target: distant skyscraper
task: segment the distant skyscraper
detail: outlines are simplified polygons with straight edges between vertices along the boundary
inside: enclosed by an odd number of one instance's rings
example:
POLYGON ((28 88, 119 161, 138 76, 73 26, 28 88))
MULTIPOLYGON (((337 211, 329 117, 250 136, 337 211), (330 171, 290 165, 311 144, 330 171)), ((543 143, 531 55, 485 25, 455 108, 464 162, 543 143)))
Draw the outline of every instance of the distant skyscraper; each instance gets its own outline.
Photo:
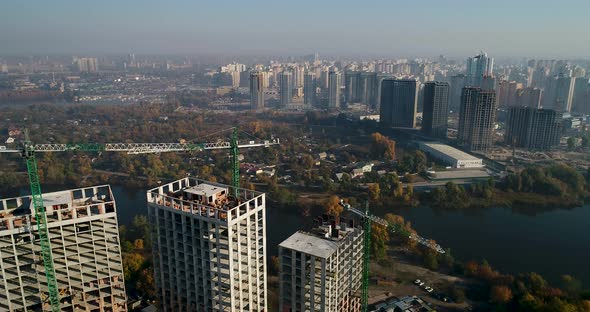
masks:
POLYGON ((279 311, 361 312, 360 299, 356 293, 360 290, 362 279, 363 230, 350 221, 336 218, 322 217, 319 227, 308 231, 295 233, 279 245, 280 272, 279 277, 279 311))
POLYGON ((316 95, 317 83, 316 74, 312 72, 307 72, 304 77, 304 103, 308 105, 315 106, 317 105, 316 100, 316 95))
POLYGON ((509 109, 508 120, 506 126, 505 140, 506 144, 536 150, 547 150, 559 145, 561 135, 563 118, 562 114, 553 110, 539 109, 531 107, 512 107, 509 109))
POLYGON ((520 107, 524 107, 541 108, 541 101, 543 90, 538 88, 527 87, 522 89, 517 90, 515 102, 515 106, 520 107))
POLYGON ((294 88, 299 88, 304 86, 304 75, 305 71, 303 67, 295 67, 293 70, 293 80, 294 88))
POLYGON ((342 85, 341 77, 341 73, 335 70, 331 70, 329 73, 328 99, 328 107, 334 109, 340 108, 341 96, 341 83, 342 85))
POLYGON ((575 82, 574 93, 572 103, 572 111, 576 113, 585 114, 590 113, 590 83, 588 78, 575 78, 575 82))
POLYGON ((250 87, 251 105, 251 109, 260 109, 264 108, 264 93, 263 76, 262 72, 254 71, 250 73, 250 87))
POLYGON ((378 100, 377 85, 378 77, 377 73, 373 72, 361 72, 360 76, 358 94, 359 92, 360 102, 367 105, 372 109, 376 109, 378 104, 377 105, 378 100))
POLYGON ((77 58, 75 61, 79 71, 82 72, 97 72, 98 70, 98 62, 96 58, 77 58))
POLYGON ((468 79, 467 85, 470 86, 482 87, 483 78, 493 76, 493 71, 494 59, 489 57, 484 51, 482 53, 474 57, 468 58, 467 63, 467 68, 466 75, 468 79))
POLYGON ((516 105, 516 101, 517 95, 519 90, 523 88, 523 84, 513 81, 502 80, 498 83, 497 94, 498 107, 510 107, 516 105))
POLYGON ((460 145, 471 151, 485 151, 493 146, 493 136, 496 108, 496 93, 492 90, 484 90, 480 88, 472 87, 467 87, 463 89, 462 96, 459 120, 458 140, 460 145))
POLYGON ((436 82, 427 82, 424 86, 424 100, 422 130, 425 134, 433 137, 446 138, 447 134, 448 116, 448 108, 450 87, 448 83, 435 81, 436 82))
POLYGON ((360 101, 359 91, 360 77, 361 73, 354 71, 348 71, 344 73, 345 85, 345 99, 346 103, 354 103, 360 101))
POLYGON ((292 89, 293 89, 292 76, 292 72, 282 72, 278 74, 278 78, 280 97, 280 106, 283 107, 290 103, 292 99, 293 94, 292 89))
POLYGON ((548 80, 545 96, 543 98, 543 108, 548 109, 553 109, 557 111, 564 112, 571 112, 575 83, 575 79, 561 74, 548 80))
POLYGON ((414 128, 415 124, 417 107, 417 81, 412 79, 386 79, 382 81, 380 111, 380 122, 386 126, 397 127, 414 128))
POLYGON ((450 85, 450 90, 449 109, 455 111, 455 112, 459 110, 461 102, 461 98, 462 90, 467 84, 467 76, 462 74, 451 76, 450 85))

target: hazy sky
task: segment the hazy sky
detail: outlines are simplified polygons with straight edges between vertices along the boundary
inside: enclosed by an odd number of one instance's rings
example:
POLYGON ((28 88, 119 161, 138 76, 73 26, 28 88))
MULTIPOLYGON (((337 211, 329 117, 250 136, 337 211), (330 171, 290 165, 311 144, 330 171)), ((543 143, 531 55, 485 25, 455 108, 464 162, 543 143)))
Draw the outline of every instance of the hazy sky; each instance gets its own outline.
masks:
POLYGON ((318 52, 331 55, 400 56, 431 56, 441 54, 452 56, 471 55, 482 49, 495 56, 568 57, 590 57, 590 35, 588 24, 590 17, 590 0, 359 0, 355 1, 309 0, 292 1, 272 0, 267 1, 249 0, 234 1, 226 0, 100 0, 92 1, 57 0, 45 1, 23 0, 4 0, 0 7, 0 54, 87 53, 219 53, 227 55, 243 55, 265 54, 298 55, 318 52))

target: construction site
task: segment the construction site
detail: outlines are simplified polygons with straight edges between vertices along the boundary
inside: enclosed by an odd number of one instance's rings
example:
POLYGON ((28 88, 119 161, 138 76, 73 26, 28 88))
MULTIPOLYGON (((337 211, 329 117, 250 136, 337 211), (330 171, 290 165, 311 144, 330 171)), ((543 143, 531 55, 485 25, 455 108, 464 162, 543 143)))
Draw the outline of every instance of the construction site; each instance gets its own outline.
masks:
POLYGON ((158 298, 164 311, 264 311, 267 303, 266 293, 266 255, 265 194, 249 190, 188 178, 184 178, 147 191, 148 211, 152 232, 154 269, 158 298))
MULTIPOLYGON (((98 186, 44 194, 44 202, 47 215, 47 226, 51 247, 56 285, 59 292, 59 303, 62 311, 127 311, 126 298, 115 201, 109 186, 98 186)), ((31 196, 26 196, 0 200, 0 265, 2 276, 0 283, 0 311, 46 311, 52 309, 48 300, 48 282, 45 276, 45 269, 40 257, 42 253, 39 233, 37 227, 39 221, 35 215, 31 196)))

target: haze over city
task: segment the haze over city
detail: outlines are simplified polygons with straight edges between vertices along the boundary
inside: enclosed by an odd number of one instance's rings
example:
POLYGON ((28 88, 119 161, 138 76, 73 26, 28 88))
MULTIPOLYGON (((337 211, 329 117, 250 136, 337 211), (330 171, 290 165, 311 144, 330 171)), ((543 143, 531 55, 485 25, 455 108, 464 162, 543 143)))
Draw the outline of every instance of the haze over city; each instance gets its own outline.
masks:
POLYGON ((152 1, 22 1, 5 2, 0 9, 0 311, 185 312, 456 312, 590 312, 590 103, 590 42, 588 34, 589 1, 472 0, 350 1, 152 1))
POLYGON ((0 11, 0 40, 3 54, 84 53, 191 54, 220 53, 226 55, 295 55, 316 52, 332 56, 433 56, 442 54, 454 57, 462 57, 484 50, 498 57, 574 58, 590 56, 590 45, 584 24, 590 10, 590 2, 582 0, 548 1, 512 1, 506 0, 477 2, 462 0, 445 1, 431 0, 407 1, 308 1, 139 1, 101 1, 82 6, 76 1, 52 1, 6 1, 0 11))

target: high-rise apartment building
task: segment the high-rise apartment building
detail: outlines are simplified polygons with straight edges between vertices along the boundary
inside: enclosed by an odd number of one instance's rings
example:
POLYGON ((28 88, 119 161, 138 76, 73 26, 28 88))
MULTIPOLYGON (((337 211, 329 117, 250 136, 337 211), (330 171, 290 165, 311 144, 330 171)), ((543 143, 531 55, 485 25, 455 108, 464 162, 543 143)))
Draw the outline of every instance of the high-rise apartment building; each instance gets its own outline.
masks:
POLYGON ((316 74, 312 72, 307 72, 304 77, 304 104, 315 106, 317 105, 317 100, 316 96, 317 84, 316 74))
POLYGON ((575 82, 573 98, 572 103, 572 111, 576 113, 583 114, 590 114, 590 83, 588 78, 575 78, 575 82))
POLYGON ((387 126, 396 127, 415 128, 417 106, 417 96, 418 90, 417 85, 417 81, 413 79, 386 79, 382 81, 380 111, 380 122, 387 126))
POLYGON ((524 107, 541 108, 541 102, 543 91, 542 89, 530 87, 517 90, 517 92, 514 106, 519 107, 524 107))
POLYGON ((498 107, 509 107, 516 106, 517 97, 519 90, 523 89, 523 84, 513 81, 502 80, 498 83, 497 96, 498 103, 498 107))
POLYGON ((545 94, 542 100, 543 108, 548 109, 553 109, 562 112, 571 112, 573 96, 574 95, 575 79, 562 74, 560 74, 548 80, 545 94))
POLYGON ((493 73, 494 59, 488 57, 487 53, 483 52, 476 56, 468 58, 467 63, 467 68, 466 72, 467 80, 467 86, 482 87, 483 79, 485 77, 492 77, 493 73))
POLYGON ((262 72, 254 71, 250 73, 250 83, 251 109, 260 109, 264 108, 264 89, 263 76, 262 72))
POLYGON ((439 138, 446 138, 447 134, 448 118, 448 109, 450 85, 446 82, 433 81, 425 83, 424 88, 424 100, 422 130, 426 135, 439 138))
POLYGON ((460 145, 471 151, 485 151, 489 149, 493 146, 493 139, 496 108, 496 94, 494 90, 484 90, 480 88, 472 87, 467 87, 463 89, 459 119, 458 140, 460 145))
POLYGON ((335 70, 331 70, 329 73, 328 99, 328 108, 335 109, 339 109, 341 102, 341 86, 342 82, 341 77, 341 73, 335 70))
POLYGON ((267 304, 266 279, 266 253, 265 194, 253 191, 189 178, 184 178, 147 191, 148 213, 152 234, 152 249, 157 293, 161 311, 228 311, 232 312, 245 311, 265 311, 267 304))
MULTIPOLYGON (((59 293, 61 311, 127 311, 122 260, 120 245, 115 201, 109 185, 104 185, 43 194, 43 200, 46 211, 47 225, 56 280, 59 293)), ((0 199, 0 271, 2 275, 0 282, 0 311, 51 311, 48 299, 48 287, 40 244, 34 208, 30 196, 0 199)))
POLYGON ((326 216, 322 216, 317 222, 318 227, 308 232, 300 231, 291 236, 279 245, 279 258, 280 264, 279 283, 279 311, 312 311, 335 312, 355 312, 360 311, 360 299, 357 295, 362 283, 363 239, 363 230, 359 227, 355 227, 354 222, 326 216))
POLYGON ((80 72, 97 72, 98 70, 98 62, 96 58, 90 58, 84 57, 86 58, 77 58, 76 57, 75 62, 80 72))
POLYGON ((562 130, 562 124, 563 118, 562 113, 556 112, 555 110, 539 109, 532 107, 511 107, 509 111, 506 131, 505 136, 505 142, 511 146, 520 147, 535 150, 548 150, 558 145, 560 141, 562 130))
POLYGON ((292 72, 285 71, 278 74, 278 80, 280 96, 280 106, 283 107, 290 103, 291 103, 293 95, 293 91, 292 72))
POLYGON ((360 77, 361 73, 356 71, 347 71, 344 73, 345 85, 345 99, 346 103, 355 103, 360 101, 360 97, 359 92, 360 77))
POLYGON ((449 109, 455 112, 459 110, 461 102, 461 98, 462 90, 467 84, 467 76, 462 74, 458 74, 460 75, 455 75, 451 77, 450 82, 450 90, 449 109))

